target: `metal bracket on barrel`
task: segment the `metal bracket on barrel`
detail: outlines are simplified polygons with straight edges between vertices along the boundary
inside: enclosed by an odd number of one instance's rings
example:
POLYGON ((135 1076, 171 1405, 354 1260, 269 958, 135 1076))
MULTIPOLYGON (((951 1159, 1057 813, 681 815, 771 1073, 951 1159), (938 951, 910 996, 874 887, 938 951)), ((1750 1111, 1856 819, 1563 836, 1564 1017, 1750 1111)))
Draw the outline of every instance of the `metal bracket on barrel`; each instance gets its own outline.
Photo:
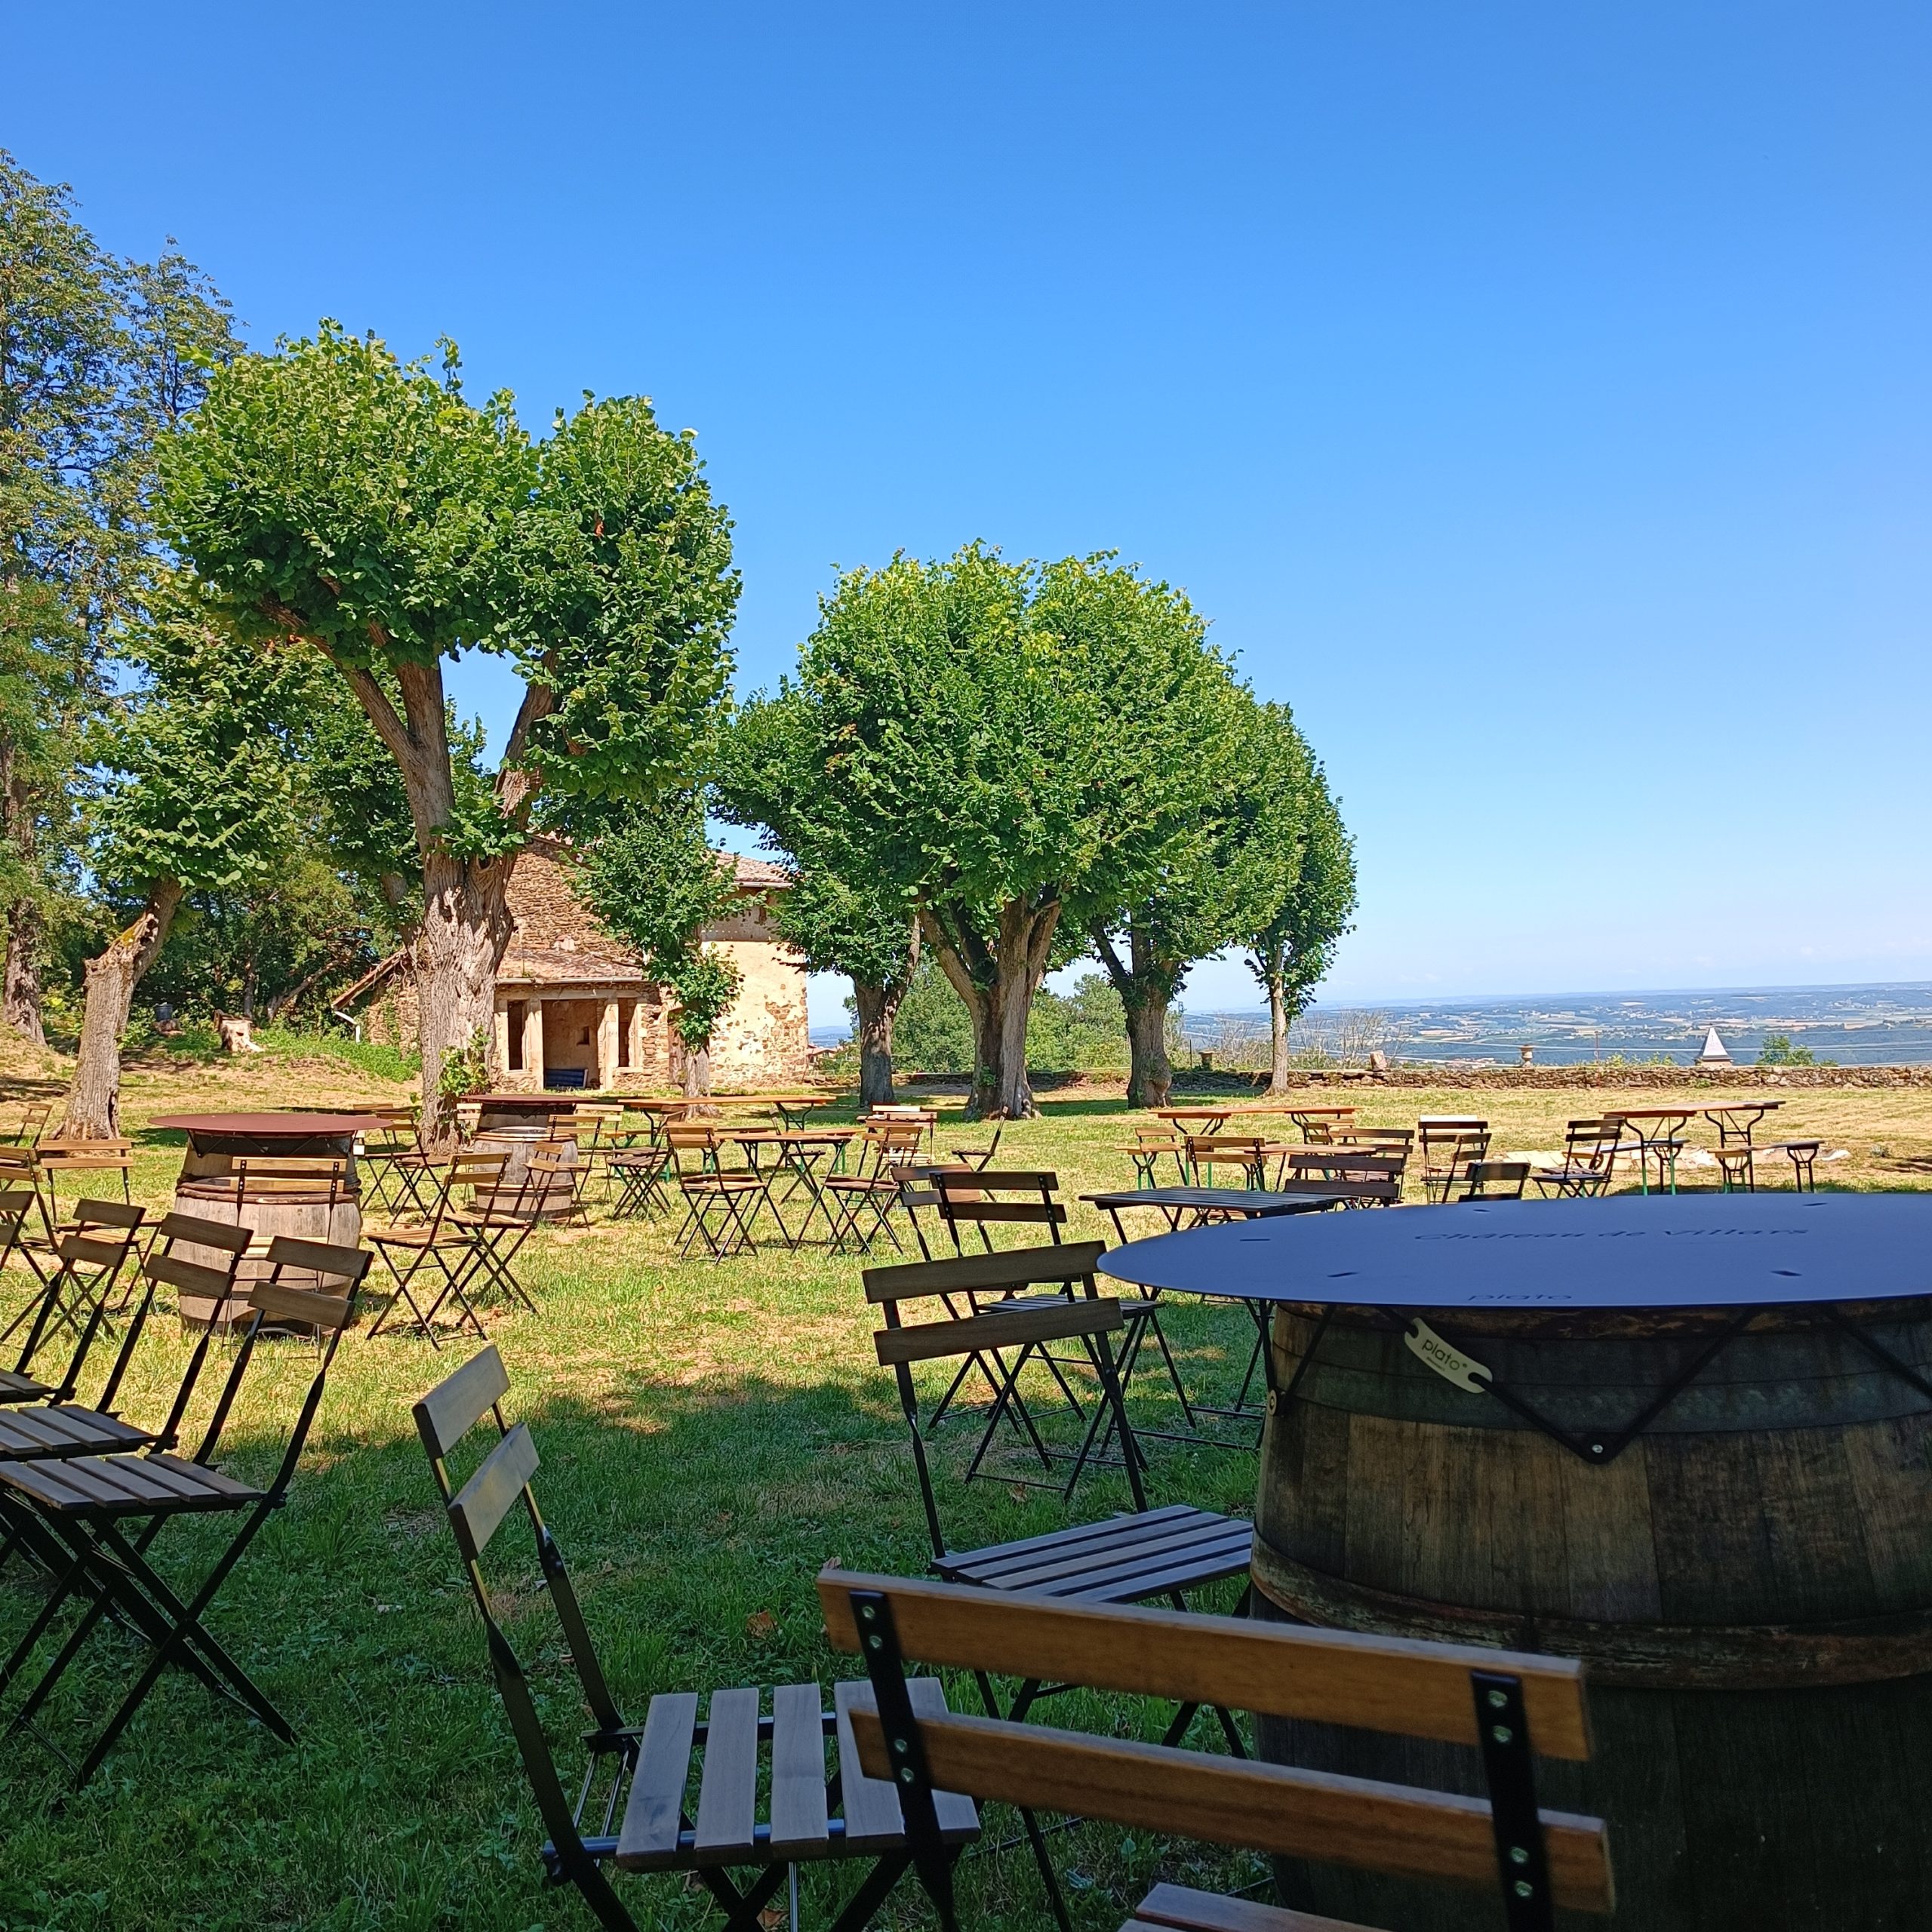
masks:
POLYGON ((1416 1319, 1405 1336, 1413 1352, 1453 1384, 1472 1392, 1487 1392, 1540 1432, 1585 1462, 1606 1466, 1643 1432, 1762 1310, 1755 1306, 1741 1309, 1679 1373, 1671 1379, 1630 1422, 1619 1429, 1577 1435, 1528 1402, 1491 1370, 1463 1353, 1457 1341, 1416 1319), (1447 1359, 1434 1359, 1439 1351, 1447 1351, 1447 1359))

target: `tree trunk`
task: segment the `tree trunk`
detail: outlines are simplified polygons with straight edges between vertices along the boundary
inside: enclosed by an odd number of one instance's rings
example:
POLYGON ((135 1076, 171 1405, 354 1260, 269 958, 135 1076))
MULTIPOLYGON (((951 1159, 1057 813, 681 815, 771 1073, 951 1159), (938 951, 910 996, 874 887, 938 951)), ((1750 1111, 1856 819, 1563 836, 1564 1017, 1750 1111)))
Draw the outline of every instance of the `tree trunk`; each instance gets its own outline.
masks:
POLYGON ((1131 1060, 1126 1104, 1131 1108, 1160 1108, 1168 1105, 1173 1071, 1165 1047, 1169 1001, 1158 992, 1148 990, 1142 998, 1125 1008, 1131 1060))
POLYGON ((151 887, 143 911, 85 969, 85 1005, 76 1067, 66 1097, 66 1113, 60 1131, 62 1138, 106 1138, 118 1135, 121 1048, 135 987, 160 952, 183 894, 180 884, 165 880, 151 887))
MULTIPOLYGON (((35 900, 23 894, 10 906, 3 982, 0 982, 0 1017, 14 1030, 37 1044, 45 1045, 38 947, 41 934, 40 908, 35 900)), ((20 773, 15 747, 10 743, 0 746, 0 825, 24 872, 31 876, 37 857, 37 826, 34 799, 20 773)))
POLYGON ((1271 1075, 1268 1093, 1270 1097, 1281 1097, 1289 1090, 1288 1041, 1290 1017, 1287 1009, 1284 974, 1278 971, 1268 974, 1271 1046, 1271 1075))
POLYGON ((710 1064, 708 1045, 694 1048, 688 1045, 684 1048, 683 1092, 687 1098, 698 1098, 709 1095, 710 1089, 710 1064))
POLYGON ((40 931, 39 908, 34 900, 22 897, 9 909, 3 985, 0 985, 0 1016, 13 1030, 37 1044, 45 1045, 38 952, 40 931))
POLYGON ((860 1050, 859 1100, 861 1108, 894 1103, 892 1054, 894 1025, 899 998, 884 986, 854 980, 854 989, 860 1050))
POLYGON ((1026 1118, 1035 1112, 1026 1062, 1026 1029, 1032 999, 1043 977, 1062 903, 1054 897, 1010 900, 998 910, 997 938, 989 946, 958 907, 921 913, 922 929, 937 952, 942 969, 968 1009, 975 1033, 974 1085, 966 1113, 968 1119, 1026 1118))
POLYGON ((496 973, 512 929, 506 896, 512 860, 508 857, 485 862, 459 860, 433 847, 424 860, 425 909, 414 950, 419 1004, 424 1119, 435 1121, 434 1139, 440 1145, 454 1134, 454 1107, 445 1104, 440 1087, 445 1059, 466 1050, 481 1032, 488 1058, 494 1055, 496 973))

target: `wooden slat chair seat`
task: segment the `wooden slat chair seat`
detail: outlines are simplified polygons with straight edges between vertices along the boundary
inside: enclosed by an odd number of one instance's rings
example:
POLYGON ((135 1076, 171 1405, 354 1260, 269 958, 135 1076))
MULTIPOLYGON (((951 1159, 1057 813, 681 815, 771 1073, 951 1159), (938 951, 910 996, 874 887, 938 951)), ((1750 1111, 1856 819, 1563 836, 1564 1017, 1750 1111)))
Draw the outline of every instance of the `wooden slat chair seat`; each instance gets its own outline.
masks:
MULTIPOLYGON (((1126 1418, 1109 1339, 1123 1327, 1118 1303, 1098 1297, 1093 1270, 1105 1246, 1095 1241, 866 1269, 863 1278, 869 1303, 881 1309, 886 1324, 874 1337, 879 1362, 893 1371, 909 1433, 937 1576, 992 1593, 1020 1592, 1111 1601, 1137 1601, 1154 1595, 1184 1610, 1189 1592, 1247 1574, 1253 1529, 1247 1521, 1186 1506, 1150 1509, 1142 1479, 1143 1459, 1126 1418), (978 1473, 993 1434, 1007 1416, 1051 1469, 1048 1451, 1028 1413, 1013 1404, 1008 1358, 1026 1341, 1080 1339, 1088 1345, 1102 1393, 1062 1493, 1069 1498, 1092 1455, 1102 1423, 1110 1420, 1119 1443, 1134 1511, 1045 1534, 960 1552, 948 1548, 912 1365, 954 1359, 977 1351, 1005 1380, 965 1479, 978 1473), (1013 1294, 1044 1285, 1079 1291, 1073 1300, 1054 1299, 1021 1311, 905 1324, 900 1304, 937 1301, 950 1310, 955 1296, 1013 1294)), ((989 1714, 1021 1718, 1036 1701, 1062 1687, 1026 1677, 1002 1713, 989 1675, 981 1673, 977 1684, 989 1714)), ((1023 1810, 1023 1821, 1051 1906, 1063 1929, 1070 1922, 1038 1821, 1023 1810)), ((1232 1750, 1243 1749, 1226 1705, 1215 1714, 1232 1750)), ((1170 1735, 1184 1735, 1197 1707, 1186 1703, 1176 1713, 1170 1735)))
POLYGON ((753 1228, 758 1205, 766 1199, 766 1180, 753 1168, 726 1166, 724 1144, 714 1128, 699 1122, 668 1123, 664 1131, 665 1145, 688 1211, 675 1243, 681 1258, 687 1257, 700 1239, 714 1260, 756 1250, 753 1228))
MULTIPOLYGON (((832 1647, 866 1661, 874 1697, 853 1717, 862 1762, 870 1772, 898 1766, 916 1866, 946 1932, 958 1928, 951 1875, 925 1794, 937 1785, 1025 1807, 1063 1811, 1183 1838, 1432 1883, 1494 1887, 1511 1932, 1554 1932, 1557 1909, 1608 1915, 1615 1902, 1606 1830, 1601 1820, 1540 1808, 1535 1791, 1535 1757, 1582 1761, 1592 1755, 1580 1665, 1569 1660, 1118 1605, 1057 1603, 829 1568, 819 1577, 820 1600, 832 1647), (909 1663, 1007 1675, 1052 1675, 1101 1691, 1205 1703, 1228 1699, 1263 1715, 1473 1747, 1481 1752, 1488 1792, 1484 1798, 1270 1763, 1234 1762, 1183 1749, 985 1717, 930 1714, 912 1702, 909 1663)), ((1151 1891, 1127 1924, 1185 1932, 1371 1932, 1370 1928, 1167 1884, 1151 1891)))
POLYGON ((0 1464, 0 1501, 11 1524, 29 1521, 50 1568, 66 1559, 46 1602, 0 1671, 0 1690, 18 1678, 69 1600, 85 1598, 82 1616, 16 1713, 8 1732, 29 1731, 72 1767, 75 1788, 86 1784, 166 1669, 181 1666, 251 1711, 285 1743, 294 1740, 288 1721, 206 1626, 205 1618, 219 1592, 272 1513, 283 1506, 323 1395, 328 1374, 372 1259, 365 1251, 277 1236, 267 1251, 272 1273, 248 1289, 249 1315, 222 1392, 192 1458, 167 1449, 0 1464), (273 1473, 265 1484, 241 1479, 216 1466, 214 1458, 247 1369, 266 1332, 285 1324, 298 1324, 324 1337, 315 1371, 273 1473), (147 1639, 148 1656, 136 1679, 78 1765, 35 1721, 56 1686, 103 1620, 110 1614, 147 1639), (185 1516, 238 1518, 232 1537, 195 1581, 162 1577, 148 1553, 167 1524, 185 1516), (321 1288, 293 1287, 284 1278, 291 1272, 327 1284, 321 1288))
MULTIPOLYGON (((734 1932, 761 1932, 760 1917, 796 1863, 857 1857, 874 1861, 835 1921, 834 1932, 863 1932, 910 1863, 905 1829, 892 1782, 868 1777, 858 1764, 849 1713, 866 1689, 861 1683, 835 1684, 831 1710, 816 1683, 661 1693, 651 1699, 642 1725, 627 1724, 608 1683, 560 1549, 538 1509, 532 1487, 540 1458, 527 1424, 508 1425, 502 1407, 509 1382, 497 1349, 485 1349, 415 1404, 414 1416, 482 1621, 493 1672, 546 1835, 539 1854, 552 1881, 574 1884, 601 1924, 614 1932, 635 1932, 636 1923, 605 1870, 689 1873, 707 1889, 734 1932), (534 1538, 538 1564, 592 1725, 581 1737, 589 1761, 573 1800, 561 1778, 523 1666, 497 1617, 482 1563, 498 1529, 520 1503, 534 1538), (449 1469, 452 1454, 487 1415, 495 1424, 496 1444, 459 1490, 449 1469), (827 1783, 826 1740, 834 1740, 838 1770, 827 1783), (756 1875, 743 1884, 731 1875, 748 1867, 756 1875)), ((976 1807, 942 1792, 934 1801, 939 1857, 948 1864, 979 1834, 976 1807)), ((918 1708, 936 1718, 946 1709, 936 1681, 928 1680, 918 1708)))
POLYGON ((464 1286, 478 1266, 479 1232, 457 1217, 477 1199, 493 1200, 501 1189, 508 1156, 500 1152, 463 1149, 451 1156, 435 1194, 429 1220, 422 1225, 398 1224, 366 1230, 365 1237, 387 1269, 397 1293, 369 1329, 372 1338, 391 1326, 415 1329, 439 1349, 435 1318, 447 1304, 454 1303, 457 1331, 469 1327, 481 1339, 486 1335, 480 1316, 464 1294, 464 1286), (398 1309, 408 1309, 408 1320, 398 1317, 398 1309))

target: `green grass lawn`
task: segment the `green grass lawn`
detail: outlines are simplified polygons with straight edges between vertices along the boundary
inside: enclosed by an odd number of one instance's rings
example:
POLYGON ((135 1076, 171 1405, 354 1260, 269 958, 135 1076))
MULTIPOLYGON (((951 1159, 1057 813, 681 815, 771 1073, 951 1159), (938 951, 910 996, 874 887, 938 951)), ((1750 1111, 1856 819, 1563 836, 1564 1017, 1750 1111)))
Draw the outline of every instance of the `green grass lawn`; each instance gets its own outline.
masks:
MULTIPOLYGON (((545 1890, 534 1854, 540 1835, 487 1669, 477 1624, 408 1416, 411 1402, 469 1351, 358 1333, 346 1342, 293 1497, 225 1589, 210 1622, 297 1726, 291 1749, 181 1673, 166 1679, 92 1785, 69 1801, 54 1761, 18 1736, 0 1756, 0 1925, 73 1927, 456 1927, 504 1932, 591 1924, 572 1892, 545 1890)), ((654 1690, 851 1675, 822 1640, 812 1583, 823 1562, 916 1573, 928 1552, 894 1388, 874 1360, 856 1260, 772 1250, 724 1263, 672 1259, 663 1223, 542 1235, 525 1252, 540 1313, 491 1315, 513 1381, 512 1414, 531 1423, 543 1460, 537 1491, 571 1566, 613 1687, 634 1721, 654 1690)), ((1211 1872, 1214 1883, 1251 1881, 1260 1868, 1092 1826, 1054 1841, 1081 1925, 1115 1927, 1153 1877, 1211 1872)), ((1914 1185, 1932 1144, 1932 1106, 1914 1095, 1827 1094, 1795 1097, 1782 1128, 1813 1128, 1860 1150, 1832 1176, 1860 1186, 1914 1185)), ((1128 1180, 1119 1100, 1069 1097, 1006 1134, 1000 1161, 1057 1167, 1066 1195, 1128 1180)), ((1110 1474, 1086 1483, 1071 1507, 997 1481, 943 1488, 955 1543, 1035 1532, 1125 1504, 1124 1484, 1110 1474)), ((559 1740, 577 1725, 574 1685, 516 1518, 501 1538, 509 1628, 534 1668, 559 1740)), ((312 1365, 306 1346, 265 1348, 228 1437, 238 1470, 266 1475, 312 1365)), ((1381 1096, 1364 1104, 1367 1123, 1475 1107, 1499 1121, 1498 1145, 1552 1146, 1578 1096, 1381 1096)), ((1156 1446, 1152 1497, 1246 1512, 1256 1472, 1249 1452, 1156 1446)), ((963 1877, 966 1922, 1029 1927, 1050 1922, 1024 1849, 974 1857, 963 1877)), ((131 1085, 131 1119, 188 1104, 261 1105, 275 1079, 294 1098, 288 1063, 230 1079, 158 1073, 131 1085)), ((61 1687, 50 1721, 69 1740, 105 1715, 134 1659, 121 1639, 103 1638, 61 1687)), ((1231 1377, 1246 1356, 1241 1314, 1178 1311, 1169 1322, 1194 1377, 1231 1377)), ((657 1878, 620 1881, 643 1925, 716 1923, 704 1895, 657 1878)), ((172 1318, 157 1322, 130 1414, 156 1414, 186 1355, 172 1318)), ((10 1648, 40 1598, 18 1562, 0 1580, 0 1643, 10 1648)), ((137 1191, 160 1203, 179 1159, 169 1136, 143 1138, 137 1191)), ((807 1921, 823 1924, 849 1875, 808 1876, 807 1921)), ((884 1922, 931 1921, 909 1886, 884 1922)), ((1092 1702, 1088 1720, 1140 1725, 1143 1715, 1092 1702)), ((196 1550, 198 1527, 170 1531, 174 1567, 196 1550)), ((347 1098, 318 1075, 302 1099, 347 1098)), ((955 1469, 972 1432, 941 1437, 955 1469)), ((1074 1234, 1103 1230, 1081 1208, 1074 1234)))

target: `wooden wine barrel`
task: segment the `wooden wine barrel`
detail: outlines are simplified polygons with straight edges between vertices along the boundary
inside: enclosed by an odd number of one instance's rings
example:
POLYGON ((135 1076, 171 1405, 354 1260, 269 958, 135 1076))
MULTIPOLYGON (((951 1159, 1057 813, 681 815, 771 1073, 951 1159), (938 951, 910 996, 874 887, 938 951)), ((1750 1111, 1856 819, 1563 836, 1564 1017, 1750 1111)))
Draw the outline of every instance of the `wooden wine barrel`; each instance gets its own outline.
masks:
MULTIPOLYGON (((245 1179, 239 1187, 233 1177, 211 1174, 198 1177, 185 1175, 177 1182, 174 1205, 181 1213, 217 1222, 248 1226, 256 1235, 237 1272, 236 1284, 242 1289, 269 1272, 263 1254, 274 1235, 289 1235, 353 1248, 361 1245, 361 1215, 355 1187, 291 1185, 245 1179)), ((183 1293, 180 1299, 181 1319, 188 1326, 228 1325, 244 1312, 246 1303, 234 1298, 220 1303, 183 1293)), ((186 1260, 225 1269, 226 1256, 184 1243, 180 1251, 186 1260)), ((283 1277, 288 1285, 299 1288, 320 1285, 317 1278, 291 1272, 283 1277)))
MULTIPOLYGON (((1638 1932, 1897 1932, 1932 1924, 1932 1431, 1927 1397, 1839 1324, 1843 1316, 1915 1374, 1932 1378, 1932 1299, 1775 1309, 1728 1341, 1622 1451, 1598 1463, 1589 1456, 1684 1375, 1734 1312, 1461 1308, 1436 1318, 1500 1383, 1576 1434, 1580 1454, 1483 1389, 1457 1387, 1404 1343, 1405 1315, 1333 1307, 1300 1383, 1275 1406, 1264 1441, 1254 1551, 1258 1614, 1348 1629, 1561 1653, 1586 1660, 1598 1755, 1587 1766, 1540 1765, 1541 1801, 1607 1819, 1621 1924, 1638 1932)), ((1445 1906, 1444 1894, 1312 1866, 1281 1870, 1288 1903, 1344 1919, 1461 1932, 1500 1923, 1492 1896, 1445 1906)), ((1260 1727, 1264 1757, 1353 1774, 1480 1791, 1475 1754, 1269 1721, 1260 1727)), ((1303 1366, 1322 1311, 1284 1302, 1272 1317, 1274 1386, 1285 1392, 1303 1366)), ((1604 1921, 1563 1916, 1566 1931, 1604 1921)))

